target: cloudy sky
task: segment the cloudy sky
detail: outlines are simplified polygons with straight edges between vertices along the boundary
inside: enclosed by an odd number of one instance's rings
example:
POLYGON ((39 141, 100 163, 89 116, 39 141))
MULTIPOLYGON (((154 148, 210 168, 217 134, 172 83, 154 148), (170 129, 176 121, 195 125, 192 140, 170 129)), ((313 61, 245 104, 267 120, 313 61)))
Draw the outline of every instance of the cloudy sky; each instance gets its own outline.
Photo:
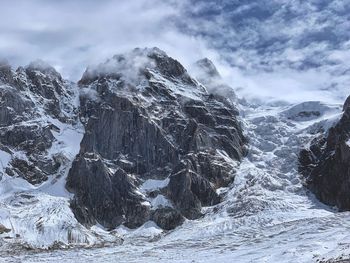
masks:
POLYGON ((340 101, 349 93, 350 81, 350 1, 338 0, 244 0, 114 0, 30 0, 0 0, 0 57, 6 58, 15 66, 27 64, 31 61, 40 58, 52 65, 67 78, 77 81, 87 65, 101 62, 114 54, 124 52, 136 47, 148 47, 157 46, 179 60, 189 68, 192 62, 202 57, 209 57, 214 61, 229 84, 235 88, 242 88, 243 94, 247 96, 258 93, 262 96, 292 100, 321 99, 326 95, 340 101))
POLYGON ((175 7, 162 1, 154 0, 150 1, 144 0, 131 1, 127 0, 114 1, 110 0, 65 0, 61 1, 49 0, 23 0, 5 1, 1 0, 0 17, 0 56, 5 57, 13 64, 25 64, 34 59, 41 58, 53 65, 66 76, 70 78, 75 78, 80 76, 83 69, 87 64, 99 62, 117 53, 126 51, 138 46, 157 46, 171 52, 174 56, 178 55, 176 50, 182 50, 184 59, 186 51, 190 54, 197 50, 198 43, 190 36, 180 33, 172 24, 178 13, 175 7))

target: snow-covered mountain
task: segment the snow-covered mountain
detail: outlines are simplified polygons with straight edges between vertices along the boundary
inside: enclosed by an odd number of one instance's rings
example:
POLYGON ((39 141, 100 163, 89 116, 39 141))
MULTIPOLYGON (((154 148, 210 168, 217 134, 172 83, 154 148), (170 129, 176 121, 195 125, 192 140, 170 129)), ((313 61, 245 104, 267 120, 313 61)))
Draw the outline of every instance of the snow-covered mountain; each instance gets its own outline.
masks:
POLYGON ((131 228, 139 227, 150 220, 163 229, 170 230, 183 223, 184 219, 195 219, 202 216, 201 206, 211 206, 221 202, 222 196, 218 189, 229 185, 234 179, 235 171, 246 152, 246 140, 243 135, 233 92, 227 93, 228 97, 212 92, 188 74, 185 68, 177 61, 169 57, 162 50, 154 49, 136 49, 124 55, 118 55, 94 68, 88 68, 77 85, 64 80, 53 68, 39 61, 14 71, 5 63, 2 68, 1 149, 1 182, 2 202, 1 223, 9 232, 10 241, 27 247, 45 248, 75 245, 95 245, 105 239, 93 230, 96 225, 111 230, 121 225, 131 228))
POLYGON ((85 128, 85 133, 81 143, 81 149, 68 175, 67 188, 74 193, 73 205, 76 216, 84 223, 93 224, 97 222, 107 228, 114 228, 122 224, 131 228, 139 227, 150 219, 164 229, 172 229, 182 223, 184 218, 195 219, 201 217, 201 206, 209 206, 219 203, 221 198, 216 189, 227 186, 234 178, 235 169, 245 152, 245 140, 237 117, 238 113, 232 98, 209 92, 206 88, 191 77, 179 62, 169 57, 162 50, 154 49, 136 49, 126 55, 118 55, 95 68, 88 68, 79 82, 80 88, 89 96, 81 95, 80 116, 85 128), (90 94, 96 94, 93 99, 90 94))
MULTIPOLYGON (((342 117, 342 104, 314 101, 293 104, 279 101, 272 102, 244 99, 225 83, 211 60, 203 59, 194 64, 191 76, 180 63, 157 48, 147 49, 136 49, 128 53, 115 56, 101 64, 87 69, 77 84, 64 80, 55 69, 39 61, 15 70, 3 61, 0 67, 0 252, 4 256, 0 260, 28 262, 49 261, 84 262, 92 261, 103 262, 154 262, 215 262, 309 262, 349 256, 349 240, 350 214, 322 204, 305 186, 309 181, 298 172, 308 164, 307 171, 316 166, 305 162, 321 137, 335 138, 347 113, 342 117), (24 249, 33 248, 30 254, 24 249), (49 248, 49 252, 40 251, 49 248)), ((321 147, 320 156, 328 156, 329 151, 321 147)), ((340 141, 340 152, 347 140, 344 135, 340 141)), ((315 158, 317 165, 322 165, 323 158, 315 158)), ((321 183, 318 189, 326 189, 321 183)))

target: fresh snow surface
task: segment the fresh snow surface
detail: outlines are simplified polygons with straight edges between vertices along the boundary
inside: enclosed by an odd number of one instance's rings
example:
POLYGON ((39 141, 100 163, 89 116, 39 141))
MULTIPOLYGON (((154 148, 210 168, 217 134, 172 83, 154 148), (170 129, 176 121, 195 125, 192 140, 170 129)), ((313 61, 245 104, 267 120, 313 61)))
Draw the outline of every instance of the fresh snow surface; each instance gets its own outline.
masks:
POLYGON ((8 152, 2 151, 0 149, 0 174, 1 176, 2 172, 7 166, 11 159, 11 154, 7 153, 8 152))
MULTIPOLYGON (((166 233, 150 222, 135 230, 120 227, 110 233, 96 225, 85 236, 90 239, 94 230, 97 235, 121 235, 124 239, 123 245, 108 245, 103 247, 85 248, 65 250, 54 250, 46 252, 18 252, 1 258, 0 262, 145 262, 314 262, 318 260, 350 255, 350 213, 337 211, 318 202, 302 185, 302 181, 297 171, 297 156, 301 147, 307 144, 318 131, 325 130, 335 123, 341 116, 341 105, 330 105, 318 102, 308 102, 301 105, 290 105, 283 103, 241 106, 245 129, 250 141, 250 149, 248 157, 244 159, 236 175, 233 185, 227 189, 220 189, 227 192, 225 200, 214 208, 205 208, 206 216, 200 219, 192 221, 188 220, 175 230, 166 233), (298 111, 319 111, 320 114, 312 115, 298 114, 298 111), (305 116, 308 118, 296 118, 292 116, 305 116)), ((146 180, 139 191, 143 192, 167 186, 167 180, 146 180)), ((62 196, 56 202, 66 202, 62 196)), ((164 201, 157 197, 152 202, 164 201)), ((50 231, 46 238, 51 238, 50 231)), ((66 210, 63 215, 69 214, 66 210)))
POLYGON ((151 191, 166 187, 167 186, 169 182, 169 178, 167 178, 163 180, 159 180, 149 179, 144 182, 141 187, 141 190, 146 191, 151 191))
POLYGON ((350 140, 347 140, 346 143, 347 146, 350 147, 350 140))
POLYGON ((158 237, 162 232, 163 234, 163 230, 156 225, 153 221, 149 221, 147 222, 137 229, 130 229, 124 226, 121 226, 116 229, 116 233, 130 240, 135 239, 136 242, 139 239, 146 238, 147 240, 151 240, 158 237))
POLYGON ((152 209, 154 210, 158 208, 167 207, 172 207, 172 206, 169 200, 163 195, 157 195, 151 202, 152 209))

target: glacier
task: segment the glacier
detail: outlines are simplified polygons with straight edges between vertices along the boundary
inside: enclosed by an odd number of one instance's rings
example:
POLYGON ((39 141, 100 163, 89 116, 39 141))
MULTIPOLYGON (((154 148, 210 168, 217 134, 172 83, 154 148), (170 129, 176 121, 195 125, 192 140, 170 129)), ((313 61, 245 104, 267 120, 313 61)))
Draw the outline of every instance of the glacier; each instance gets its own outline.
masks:
MULTIPOLYGON (((204 208, 206 217, 195 220, 188 220, 181 226, 170 232, 164 232, 150 221, 135 231, 121 226, 111 233, 98 226, 91 228, 96 231, 95 236, 88 232, 85 236, 91 243, 95 242, 96 236, 100 234, 100 240, 108 241, 107 236, 117 236, 123 239, 123 245, 108 245, 97 247, 62 250, 5 253, 0 262, 48 262, 52 261, 79 262, 211 262, 292 262, 314 262, 321 260, 346 258, 350 253, 350 235, 348 231, 350 224, 350 212, 339 212, 334 208, 323 205, 303 187, 303 183, 297 171, 297 157, 299 149, 321 130, 331 126, 340 118, 341 104, 322 102, 304 102, 296 104, 280 103, 268 103, 258 105, 254 102, 246 101, 240 108, 250 145, 249 154, 241 164, 232 186, 221 191, 227 191, 225 200, 216 206, 204 208), (312 118, 293 118, 297 113, 304 112, 320 112, 312 118)), ((37 198, 42 198, 44 204, 36 209, 49 209, 45 203, 65 202, 67 196, 60 189, 62 184, 59 180, 55 182, 47 182, 41 187, 47 194, 38 194, 37 198)), ((60 205, 63 210, 54 214, 54 220, 60 220, 64 216, 71 216, 69 212, 64 210, 67 205, 60 205)), ((168 183, 163 181, 148 181, 142 187, 151 188, 168 183)), ((23 218, 38 212, 31 208, 30 214, 19 212, 18 217, 23 218)), ((49 233, 41 237, 46 242, 51 238, 49 233)), ((38 189, 26 189, 30 194, 38 189)), ((74 226, 74 216, 68 222, 74 226)), ((55 227, 49 231, 58 231, 55 227)), ((66 136, 61 134, 63 141, 66 136)), ((13 221, 18 224, 23 221, 13 221)))

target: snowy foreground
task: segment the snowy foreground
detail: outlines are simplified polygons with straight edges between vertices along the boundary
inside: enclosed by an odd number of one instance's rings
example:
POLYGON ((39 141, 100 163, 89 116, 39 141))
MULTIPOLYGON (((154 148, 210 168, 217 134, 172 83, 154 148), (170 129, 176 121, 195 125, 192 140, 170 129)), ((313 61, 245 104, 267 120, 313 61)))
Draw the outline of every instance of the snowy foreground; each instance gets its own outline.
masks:
MULTIPOLYGON (((350 254, 350 212, 340 213, 320 203, 302 187, 302 182, 297 171, 297 156, 299 151, 321 128, 326 129, 339 119, 341 112, 341 105, 333 105, 316 102, 307 102, 302 104, 290 105, 279 103, 256 106, 251 104, 242 107, 242 115, 250 142, 249 156, 243 161, 237 174, 234 185, 229 189, 220 189, 227 192, 225 201, 216 207, 206 208, 206 216, 200 220, 188 221, 174 231, 165 233, 150 221, 137 230, 120 228, 110 233, 97 226, 88 231, 76 221, 68 206, 69 194, 63 188, 65 177, 48 182, 36 189, 26 187, 23 180, 18 182, 7 177, 0 182, 1 204, 0 217, 3 223, 21 229, 27 243, 33 242, 33 247, 46 248, 53 237, 57 238, 57 231, 62 231, 62 243, 69 236, 77 245, 85 243, 89 246, 55 250, 24 250, 16 246, 15 237, 5 242, 0 250, 0 262, 195 262, 315 262, 321 260, 347 258, 350 254), (52 214, 50 222, 46 221, 42 222, 46 233, 32 228, 39 215, 44 211, 52 214), (27 191, 38 199, 36 205, 30 202, 24 212, 16 202, 24 202, 25 198, 15 199, 27 191), (299 112, 316 112, 321 114, 300 115, 299 112), (120 245, 119 237, 125 241, 120 245), (67 236, 67 229, 72 232, 67 236), (25 191, 20 194, 15 193, 20 191, 25 191)), ((66 149, 69 155, 77 148, 69 149, 63 148, 80 141, 82 131, 71 127, 64 127, 62 133, 56 135, 61 142, 59 150, 66 149), (73 141, 68 143, 73 136, 73 141)), ((7 160, 5 156, 1 156, 1 161, 7 160)))

